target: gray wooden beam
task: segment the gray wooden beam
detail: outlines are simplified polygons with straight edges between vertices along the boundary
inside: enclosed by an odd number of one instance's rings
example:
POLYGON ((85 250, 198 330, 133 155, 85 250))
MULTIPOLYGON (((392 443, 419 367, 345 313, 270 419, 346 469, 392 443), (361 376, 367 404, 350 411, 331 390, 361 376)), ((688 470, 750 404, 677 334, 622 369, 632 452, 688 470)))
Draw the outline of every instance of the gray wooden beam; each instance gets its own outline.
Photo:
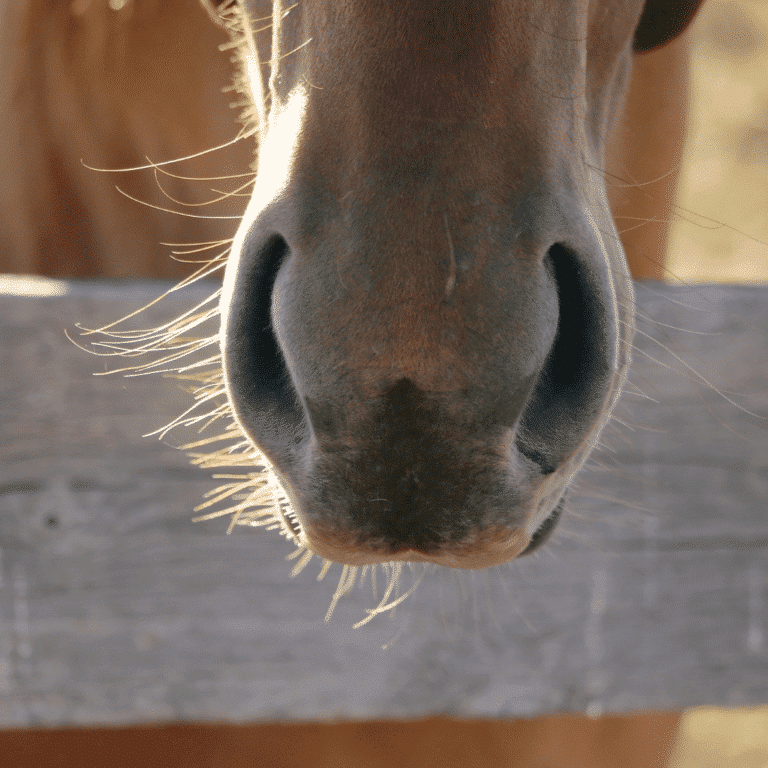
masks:
MULTIPOLYGON (((33 282, 26 297, 20 281, 0 276, 0 726, 186 721, 314 720, 421 716, 438 713, 460 716, 513 716, 562 711, 624 711, 706 704, 733 705, 768 702, 768 385, 768 287, 639 285, 639 329, 631 387, 597 455, 570 495, 569 512, 553 542, 539 555, 487 573, 435 572, 395 611, 357 630, 352 627, 374 603, 369 586, 343 598, 329 624, 322 622, 340 569, 317 584, 318 562, 291 581, 290 544, 263 529, 238 528, 227 537, 225 519, 192 524, 192 508, 218 483, 168 443, 140 436, 175 417, 188 397, 162 378, 93 377, 105 362, 76 349, 62 331, 113 321, 168 287, 157 282, 33 282)), ((138 325, 153 325, 204 297, 207 288, 195 286, 152 310, 138 325)))

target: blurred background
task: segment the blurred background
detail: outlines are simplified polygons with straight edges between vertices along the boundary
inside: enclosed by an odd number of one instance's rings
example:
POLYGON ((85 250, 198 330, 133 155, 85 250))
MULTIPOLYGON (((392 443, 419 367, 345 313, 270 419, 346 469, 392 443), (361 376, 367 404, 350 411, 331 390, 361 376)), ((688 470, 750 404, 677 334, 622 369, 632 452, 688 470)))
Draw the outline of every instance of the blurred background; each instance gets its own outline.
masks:
POLYGON ((692 62, 687 142, 679 182, 677 201, 678 211, 672 225, 667 261, 671 275, 684 282, 707 281, 731 282, 744 281, 764 281, 768 279, 768 105, 768 4, 760 0, 706 0, 692 30, 692 62))
MULTIPOLYGON (((676 216, 671 229, 667 262, 670 278, 686 282, 710 281, 723 282, 768 281, 768 4, 762 0, 707 0, 692 31, 692 62, 687 142, 679 181, 676 216)), ((768 764, 768 706, 746 710, 695 709, 685 712, 670 768, 765 768, 768 764)))

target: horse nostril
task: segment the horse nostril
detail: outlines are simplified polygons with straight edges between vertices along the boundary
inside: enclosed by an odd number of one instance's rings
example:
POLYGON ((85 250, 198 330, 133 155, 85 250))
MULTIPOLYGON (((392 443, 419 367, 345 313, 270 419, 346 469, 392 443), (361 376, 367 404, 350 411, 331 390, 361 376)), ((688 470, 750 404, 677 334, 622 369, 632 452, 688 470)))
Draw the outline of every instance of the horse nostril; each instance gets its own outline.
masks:
POLYGON ((276 386, 285 379, 286 365, 273 329, 271 314, 272 296, 277 275, 288 254, 288 246, 280 236, 274 236, 256 248, 250 248, 247 239, 242 248, 248 257, 251 267, 240 272, 241 282, 236 288, 238 303, 229 314, 227 321, 229 325, 225 338, 227 354, 234 357, 236 365, 232 373, 239 374, 243 380, 237 383, 245 387, 252 396, 272 399, 276 386))
POLYGON ((559 308, 559 321, 556 339, 548 360, 547 366, 552 384, 558 395, 575 401, 584 398, 584 386, 594 379, 600 360, 599 328, 596 327, 595 318, 602 314, 596 304, 596 296, 585 276, 576 255, 559 245, 554 245, 547 254, 553 269, 558 292, 559 308))
POLYGON ((291 382, 291 377, 273 326, 271 309, 275 283, 279 272, 290 252, 287 244, 282 237, 276 235, 253 246, 249 236, 245 239, 238 257, 243 265, 238 271, 236 281, 224 288, 222 322, 222 346, 225 375, 233 410, 245 432, 253 437, 259 434, 258 446, 278 468, 282 466, 304 418, 291 382))
POLYGON ((612 348, 607 311, 601 291, 592 274, 576 254, 562 245, 556 244, 550 248, 546 258, 557 288, 559 308, 557 333, 536 386, 521 418, 517 438, 519 452, 538 465, 545 474, 551 474, 575 450, 585 431, 584 426, 597 418, 610 385, 612 366, 608 350, 612 348))
POLYGON ((250 293, 252 310, 250 320, 251 328, 245 329, 250 335, 251 343, 257 350, 259 365, 253 368, 254 385, 273 389, 276 382, 284 379, 286 369, 285 362, 273 330, 271 315, 272 295, 278 272, 287 255, 288 247, 283 238, 275 237, 265 246, 258 263, 258 268, 254 271, 250 293))

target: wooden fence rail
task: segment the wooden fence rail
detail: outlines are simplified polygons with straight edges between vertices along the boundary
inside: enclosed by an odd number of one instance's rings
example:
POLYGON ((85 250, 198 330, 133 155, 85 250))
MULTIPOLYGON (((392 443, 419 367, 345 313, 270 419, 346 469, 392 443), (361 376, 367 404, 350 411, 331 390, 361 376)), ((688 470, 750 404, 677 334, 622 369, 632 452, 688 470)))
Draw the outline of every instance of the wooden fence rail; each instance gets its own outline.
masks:
MULTIPOLYGON (((197 721, 311 720, 425 716, 515 716, 554 712, 615 712, 706 704, 735 705, 768 702, 768 287, 639 285, 639 327, 630 389, 601 449, 573 491, 560 532, 542 554, 487 573, 435 572, 394 612, 356 630, 351 627, 374 604, 369 584, 342 600, 328 625, 323 621, 340 569, 317 583, 318 562, 291 581, 290 544, 262 529, 239 528, 226 537, 226 520, 192 523, 193 508, 218 482, 194 467, 170 443, 141 437, 180 413, 188 397, 159 377, 93 376, 105 363, 78 350, 63 334, 79 322, 91 327, 116 319, 168 287, 158 282, 60 282, 0 276, 0 726, 197 721)), ((151 325, 202 299, 207 288, 193 285, 180 299, 172 295, 138 324, 151 325)))

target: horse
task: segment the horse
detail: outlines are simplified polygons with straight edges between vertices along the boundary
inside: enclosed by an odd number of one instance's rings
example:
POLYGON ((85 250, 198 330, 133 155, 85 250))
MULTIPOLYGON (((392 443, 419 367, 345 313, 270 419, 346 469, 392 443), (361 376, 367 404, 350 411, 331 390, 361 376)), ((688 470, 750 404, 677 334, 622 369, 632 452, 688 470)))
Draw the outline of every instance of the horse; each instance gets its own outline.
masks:
POLYGON ((481 0, 471 3, 402 0, 385 8, 369 0, 317 0, 288 4, 258 0, 206 1, 210 16, 231 33, 240 69, 238 86, 252 106, 245 117, 246 131, 257 139, 256 176, 247 208, 227 259, 220 303, 223 386, 238 433, 267 460, 274 485, 286 496, 273 517, 302 550, 356 570, 382 563, 423 563, 478 570, 533 553, 547 541, 563 511, 565 492, 598 441, 622 390, 631 356, 633 305, 631 279, 606 194, 606 148, 620 121, 634 56, 669 43, 689 25, 701 2, 666 3, 661 0, 481 0))

